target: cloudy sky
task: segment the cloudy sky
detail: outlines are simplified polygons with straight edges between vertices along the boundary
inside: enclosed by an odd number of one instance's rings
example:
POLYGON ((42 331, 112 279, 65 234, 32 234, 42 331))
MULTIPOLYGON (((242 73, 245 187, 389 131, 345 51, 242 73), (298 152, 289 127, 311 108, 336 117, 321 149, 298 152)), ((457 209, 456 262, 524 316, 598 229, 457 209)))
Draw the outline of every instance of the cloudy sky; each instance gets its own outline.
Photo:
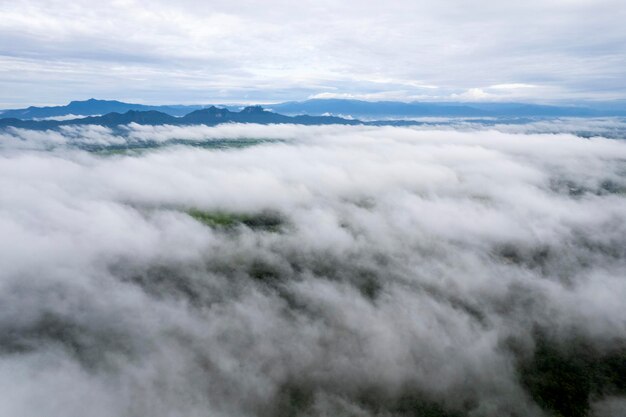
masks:
POLYGON ((626 98, 626 6, 623 0, 530 0, 518 3, 495 0, 455 0, 433 1, 415 0, 359 1, 304 0, 297 2, 283 0, 191 1, 137 0, 99 1, 17 0, 0 2, 0 107, 59 103, 92 97, 151 103, 201 103, 270 102, 317 97, 343 97, 369 99, 432 100, 513 100, 542 101, 626 98))

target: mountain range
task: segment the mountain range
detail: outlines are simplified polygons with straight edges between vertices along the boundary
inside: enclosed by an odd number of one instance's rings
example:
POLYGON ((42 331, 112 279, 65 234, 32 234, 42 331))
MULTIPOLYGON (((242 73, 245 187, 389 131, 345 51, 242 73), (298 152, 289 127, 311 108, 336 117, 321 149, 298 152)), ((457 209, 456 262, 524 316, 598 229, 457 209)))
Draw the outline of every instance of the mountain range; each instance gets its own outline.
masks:
POLYGON ((158 111, 152 110, 142 111, 130 110, 124 113, 113 112, 100 116, 92 116, 63 120, 24 120, 16 118, 0 118, 0 128, 13 127, 37 130, 53 129, 63 126, 88 125, 99 125, 113 128, 122 125, 133 123, 144 125, 214 125, 226 123, 290 124, 316 125, 331 124, 347 124, 351 125, 363 123, 357 120, 352 120, 331 116, 312 116, 308 115, 288 116, 268 111, 259 106, 246 107, 239 112, 235 112, 228 109, 213 106, 193 111, 182 117, 177 117, 158 111))
MULTIPOLYGON (((567 105, 543 105, 523 103, 469 102, 409 102, 383 101, 375 102, 339 99, 313 99, 304 101, 295 101, 266 105, 273 113, 288 116, 304 115, 317 116, 340 115, 343 119, 360 118, 369 120, 376 119, 394 119, 428 117, 585 117, 626 116, 626 101, 590 102, 567 105)), ((33 106, 21 109, 12 109, 0 111, 0 119, 8 119, 54 121, 49 119, 66 119, 85 116, 98 116, 113 113, 125 114, 129 112, 155 112, 183 119, 187 122, 197 119, 203 124, 207 114, 194 112, 210 109, 209 114, 218 108, 199 105, 171 105, 153 106, 109 100, 90 99, 83 101, 73 101, 63 106, 37 107, 33 106)), ((218 112, 213 115, 216 119, 225 118, 229 121, 248 121, 244 115, 254 118, 247 109, 237 106, 218 106, 231 112, 220 116, 218 112), (240 110, 244 113, 239 116, 234 116, 240 110)), ((125 118, 146 118, 157 117, 146 114, 142 116, 131 113, 125 118)), ((309 122, 312 120, 302 119, 301 122, 309 122)), ((180 124, 180 120, 171 123, 180 124)))
POLYGON ((272 110, 286 114, 322 114, 327 113, 339 115, 349 115, 355 117, 370 118, 393 117, 397 118, 432 117, 591 117, 614 116, 626 116, 626 101, 620 101, 571 105, 544 105, 524 103, 476 102, 409 102, 383 101, 373 102, 356 100, 334 99, 314 99, 300 102, 288 102, 271 105, 272 110))
POLYGON ((81 101, 71 101, 68 105, 58 106, 39 107, 33 106, 27 108, 19 109, 0 110, 0 118, 15 118, 25 120, 54 118, 71 115, 82 116, 101 115, 114 112, 120 113, 124 113, 128 111, 157 111, 174 116, 183 116, 192 111, 200 109, 204 107, 199 105, 172 105, 154 106, 121 102, 114 100, 101 100, 93 99, 81 101))

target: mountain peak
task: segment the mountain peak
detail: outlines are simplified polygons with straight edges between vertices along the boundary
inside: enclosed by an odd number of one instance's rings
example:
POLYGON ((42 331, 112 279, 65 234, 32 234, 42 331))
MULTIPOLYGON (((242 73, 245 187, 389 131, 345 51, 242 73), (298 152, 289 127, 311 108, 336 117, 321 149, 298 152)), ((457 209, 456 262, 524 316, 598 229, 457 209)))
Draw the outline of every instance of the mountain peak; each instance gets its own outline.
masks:
POLYGON ((261 106, 257 105, 254 106, 249 106, 244 108, 241 112, 241 113, 246 114, 261 114, 267 111, 261 106))
POLYGON ((106 100, 101 100, 93 98, 89 98, 91 99, 83 100, 76 100, 70 101, 69 105, 84 104, 93 104, 97 103, 106 102, 106 100))

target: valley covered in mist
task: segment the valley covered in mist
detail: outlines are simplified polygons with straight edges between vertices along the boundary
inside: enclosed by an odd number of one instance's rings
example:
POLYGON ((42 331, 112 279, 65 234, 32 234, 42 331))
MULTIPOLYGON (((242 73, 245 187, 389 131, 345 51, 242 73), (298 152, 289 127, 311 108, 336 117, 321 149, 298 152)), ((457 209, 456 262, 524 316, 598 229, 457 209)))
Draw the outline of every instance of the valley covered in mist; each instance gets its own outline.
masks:
POLYGON ((0 415, 29 417, 212 416, 498 417, 503 416, 606 417, 626 415, 626 145, 623 118, 542 120, 524 124, 433 123, 410 127, 225 124, 217 126, 128 125, 114 130, 103 126, 64 126, 54 130, 5 129, 0 132, 0 329, 0 415))

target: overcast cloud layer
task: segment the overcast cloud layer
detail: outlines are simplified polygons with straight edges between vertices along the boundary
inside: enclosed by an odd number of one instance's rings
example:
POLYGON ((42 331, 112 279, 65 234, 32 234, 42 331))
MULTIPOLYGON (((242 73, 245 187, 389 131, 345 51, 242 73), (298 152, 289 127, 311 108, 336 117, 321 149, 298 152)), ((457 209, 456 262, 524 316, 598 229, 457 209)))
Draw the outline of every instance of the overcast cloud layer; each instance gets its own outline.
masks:
POLYGON ((399 0, 383 1, 262 1, 208 1, 120 0, 108 2, 39 0, 0 1, 0 74, 1 108, 31 104, 61 104, 73 99, 108 98, 155 103, 271 102, 310 97, 339 97, 373 99, 533 100, 626 98, 626 29, 626 8, 622 0, 532 0, 521 2, 478 0, 470 3, 460 0, 430 1, 399 0))
MULTIPOLYGON (((28 417, 201 416, 547 416, 550 409, 538 402, 536 392, 551 375, 536 355, 570 356, 572 347, 585 347, 573 359, 602 364, 618 352, 622 368, 626 357, 626 170, 626 143, 602 138, 585 139, 568 134, 514 134, 495 131, 429 131, 391 127, 222 125, 217 127, 129 126, 130 137, 161 142, 184 136, 193 141, 238 140, 252 137, 279 140, 245 148, 214 150, 178 145, 125 155, 98 155, 64 146, 74 140, 115 146, 128 140, 99 127, 55 133, 15 130, 1 138, 2 143, 18 143, 24 146, 4 146, 0 154, 0 364, 0 415, 28 417), (197 220, 198 214, 219 212, 278 219, 268 228, 253 222, 211 227, 197 220), (50 150, 41 144, 47 140, 60 145, 50 150)), ((570 372, 567 386, 582 387, 569 401, 602 417, 624 416, 626 405, 618 380, 600 373, 593 390, 570 372)))

